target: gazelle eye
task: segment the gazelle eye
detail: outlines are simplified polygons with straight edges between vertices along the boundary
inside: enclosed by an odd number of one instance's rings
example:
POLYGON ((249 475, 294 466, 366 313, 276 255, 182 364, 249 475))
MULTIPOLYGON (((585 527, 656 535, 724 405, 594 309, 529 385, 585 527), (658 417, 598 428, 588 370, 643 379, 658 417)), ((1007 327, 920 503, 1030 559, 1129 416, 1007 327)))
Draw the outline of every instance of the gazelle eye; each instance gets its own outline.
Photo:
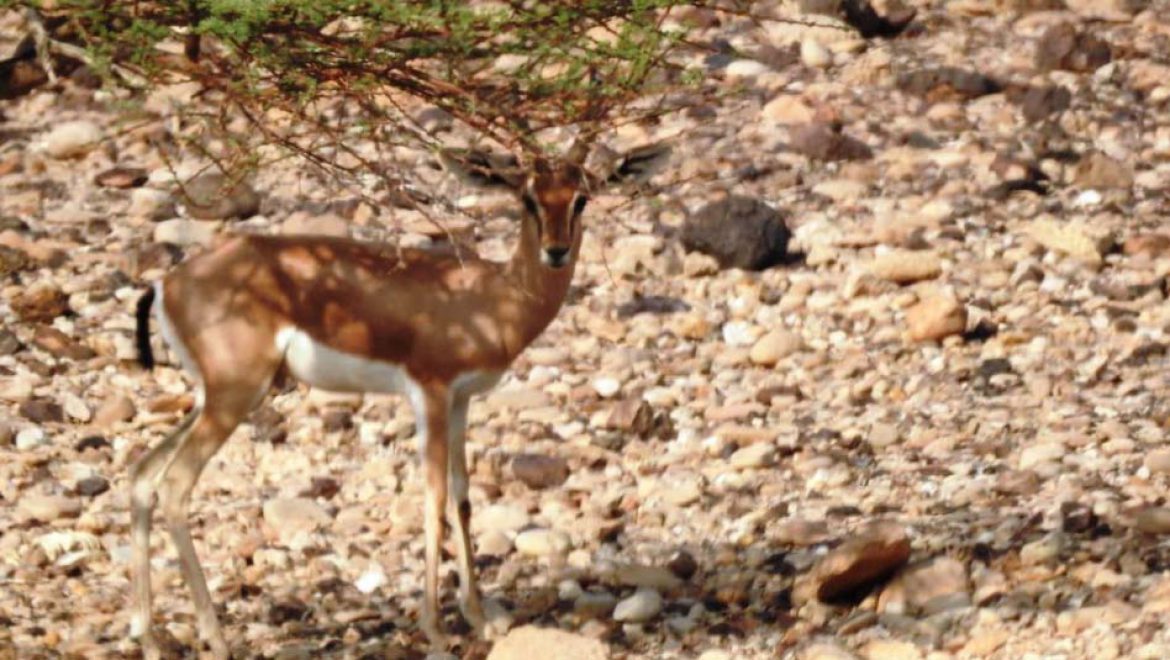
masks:
POLYGON ((574 200, 573 211, 574 216, 579 216, 584 210, 589 200, 587 196, 583 194, 579 194, 574 200))
POLYGON ((526 193, 522 195, 522 200, 526 210, 529 214, 536 218, 539 218, 538 206, 536 201, 530 194, 526 193))

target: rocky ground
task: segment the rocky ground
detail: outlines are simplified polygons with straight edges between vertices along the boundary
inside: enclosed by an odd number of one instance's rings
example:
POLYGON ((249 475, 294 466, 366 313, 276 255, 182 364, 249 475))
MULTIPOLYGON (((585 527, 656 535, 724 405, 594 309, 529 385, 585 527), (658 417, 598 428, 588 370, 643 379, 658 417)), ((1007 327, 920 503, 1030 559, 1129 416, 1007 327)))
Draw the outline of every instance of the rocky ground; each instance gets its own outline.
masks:
MULTIPOLYGON (((1167 347, 1170 330, 1170 2, 1123 0, 916 0, 917 17, 896 40, 864 39, 852 31, 700 15, 694 38, 728 46, 700 63, 728 94, 724 102, 610 136, 615 148, 671 137, 676 156, 643 197, 600 196, 587 212, 588 237, 569 304, 495 392, 472 405, 469 445, 478 557, 485 593, 508 608, 517 626, 497 647, 456 635, 457 651, 469 657, 692 658, 1170 658, 1170 540, 1167 347), (688 225, 727 212, 725 245, 738 246, 736 228, 776 222, 766 207, 742 201, 699 211, 730 192, 778 208, 792 235, 788 254, 759 254, 780 264, 756 273, 682 247, 703 242, 688 225)), ((163 90, 133 108, 79 81, 41 88, 0 105, 0 623, 0 657, 134 657, 138 648, 127 639, 128 465, 171 430, 192 401, 187 378, 168 361, 149 374, 133 363, 133 307, 143 286, 200 243, 225 230, 309 231, 426 242, 427 224, 413 210, 373 208, 328 186, 303 166, 288 161, 260 171, 250 189, 176 204, 171 181, 201 166, 194 153, 160 154, 181 89, 163 90)), ((353 399, 290 386, 270 398, 211 463, 194 495, 193 531, 229 636, 241 657, 422 657, 417 621, 422 579, 421 490, 408 405, 392 398, 353 399)), ((506 257, 512 233, 509 199, 462 190, 415 155, 420 178, 477 219, 446 214, 487 256, 506 257)), ((191 604, 164 532, 155 542, 156 615, 177 655, 192 655, 191 604)), ((449 589, 447 625, 461 633, 449 589)))

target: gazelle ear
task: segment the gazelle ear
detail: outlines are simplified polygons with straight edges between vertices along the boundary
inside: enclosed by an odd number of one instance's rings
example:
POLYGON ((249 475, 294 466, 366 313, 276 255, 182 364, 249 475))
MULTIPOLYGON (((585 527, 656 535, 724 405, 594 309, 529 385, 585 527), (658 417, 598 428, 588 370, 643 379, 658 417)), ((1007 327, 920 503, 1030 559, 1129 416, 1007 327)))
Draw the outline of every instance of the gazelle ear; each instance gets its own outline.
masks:
POLYGON ((669 159, 673 149, 669 144, 660 142, 636 148, 622 154, 612 163, 610 171, 598 179, 602 185, 610 185, 633 182, 644 182, 656 173, 669 159))
POLYGON ((524 184, 525 176, 517 158, 513 155, 497 154, 481 150, 467 149, 444 149, 439 151, 439 159, 442 166, 467 184, 483 188, 501 188, 520 189, 524 184))

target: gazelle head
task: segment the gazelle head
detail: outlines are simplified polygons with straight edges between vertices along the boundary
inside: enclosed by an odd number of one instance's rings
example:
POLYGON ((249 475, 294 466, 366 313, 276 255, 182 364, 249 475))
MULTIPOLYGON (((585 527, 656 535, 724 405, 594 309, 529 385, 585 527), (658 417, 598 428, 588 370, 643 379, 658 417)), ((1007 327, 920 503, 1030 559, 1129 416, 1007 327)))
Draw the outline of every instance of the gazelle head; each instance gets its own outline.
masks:
POLYGON ((516 157, 495 155, 480 151, 447 150, 441 153, 441 163, 467 183, 485 188, 506 188, 512 190, 521 202, 523 217, 522 231, 531 232, 539 247, 541 264, 552 269, 563 268, 571 263, 582 235, 582 216, 591 194, 615 183, 649 176, 658 164, 666 159, 670 151, 668 147, 654 145, 618 155, 605 175, 589 171, 584 165, 589 149, 587 144, 578 141, 560 158, 535 158, 527 168, 516 157))

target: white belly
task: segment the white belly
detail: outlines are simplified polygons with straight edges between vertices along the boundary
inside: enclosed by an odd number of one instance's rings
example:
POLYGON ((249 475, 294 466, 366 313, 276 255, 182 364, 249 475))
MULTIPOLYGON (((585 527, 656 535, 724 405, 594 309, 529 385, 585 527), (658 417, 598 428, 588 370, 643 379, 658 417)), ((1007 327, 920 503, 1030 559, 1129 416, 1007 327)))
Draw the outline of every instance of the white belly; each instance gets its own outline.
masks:
POLYGON ((296 328, 289 327, 281 330, 276 337, 277 348, 283 352, 290 372, 298 379, 313 387, 340 392, 367 392, 412 394, 418 387, 403 368, 395 364, 339 351, 316 341, 306 333, 296 328))

